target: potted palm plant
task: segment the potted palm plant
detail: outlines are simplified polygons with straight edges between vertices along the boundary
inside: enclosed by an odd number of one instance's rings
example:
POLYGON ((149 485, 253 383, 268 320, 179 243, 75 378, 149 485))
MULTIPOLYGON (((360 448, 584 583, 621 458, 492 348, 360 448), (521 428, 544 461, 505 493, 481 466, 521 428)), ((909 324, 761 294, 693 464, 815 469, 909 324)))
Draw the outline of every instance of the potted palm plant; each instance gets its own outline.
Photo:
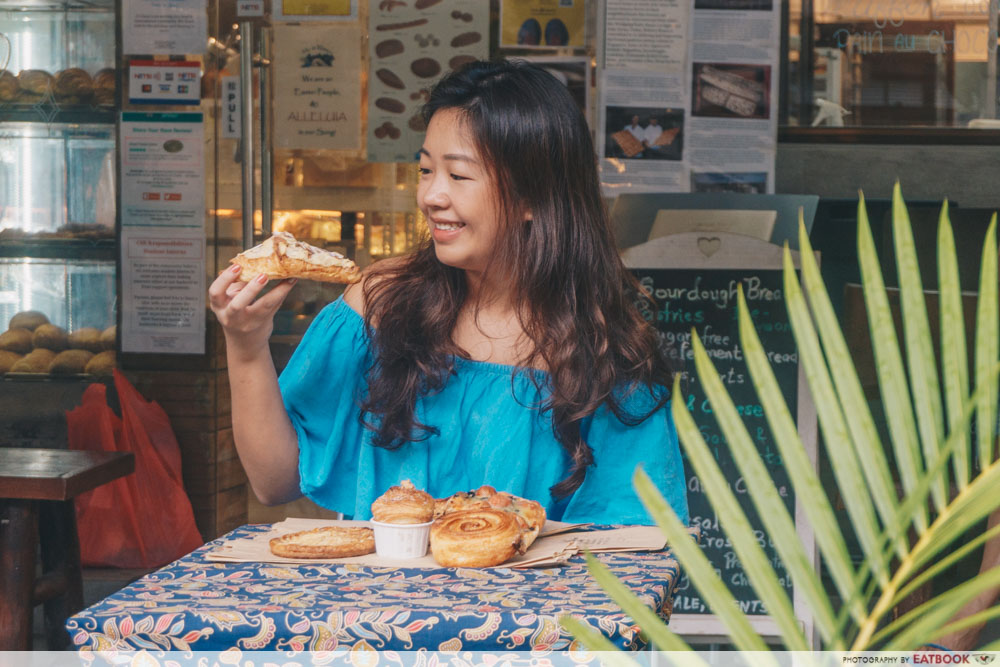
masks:
MULTIPOLYGON (((1000 534, 997 526, 960 545, 958 540, 1000 506, 1000 466, 995 451, 998 391, 998 286, 996 216, 992 219, 983 247, 970 376, 954 239, 946 202, 940 214, 938 240, 940 349, 935 353, 908 215, 897 183, 893 195, 893 228, 902 318, 902 343, 897 335, 862 196, 858 206, 858 252, 880 394, 886 417, 887 443, 880 436, 819 271, 804 226, 800 224, 801 278, 785 249, 784 286, 790 322, 821 427, 833 475, 864 560, 853 563, 831 501, 807 455, 749 315, 742 292, 737 305, 741 346, 761 404, 796 491, 816 535, 816 543, 835 590, 828 590, 796 534, 795 525, 709 357, 698 340, 693 343, 697 373, 761 520, 796 588, 808 602, 819 639, 805 636, 787 593, 754 536, 749 523, 682 401, 673 401, 673 412, 682 445, 753 587, 775 621, 785 650, 914 650, 937 638, 1000 615, 999 606, 953 620, 983 590, 1000 587, 1000 567, 986 568, 968 581, 935 596, 903 615, 892 614, 899 603, 951 565, 1000 534)), ((724 624, 735 648, 748 651, 768 650, 713 567, 642 470, 635 471, 634 486, 699 593, 724 624)), ((593 557, 588 558, 592 574, 659 650, 689 650, 689 646, 593 557)), ((567 616, 560 621, 591 650, 614 650, 595 630, 567 616)))

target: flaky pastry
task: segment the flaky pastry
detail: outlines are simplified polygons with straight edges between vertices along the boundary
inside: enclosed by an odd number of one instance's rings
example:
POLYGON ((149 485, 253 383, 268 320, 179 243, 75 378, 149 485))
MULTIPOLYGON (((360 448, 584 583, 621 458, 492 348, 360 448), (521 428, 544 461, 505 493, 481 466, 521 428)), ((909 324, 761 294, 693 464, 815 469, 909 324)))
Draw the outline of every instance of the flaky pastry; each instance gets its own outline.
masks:
POLYGON ((277 556, 291 558, 340 558, 370 554, 376 550, 372 528, 356 527, 328 526, 289 534, 269 540, 270 551, 277 556))
POLYGON ((325 250, 297 240, 288 232, 276 232, 262 243, 239 254, 229 262, 243 267, 238 279, 247 283, 263 273, 270 279, 300 278, 323 282, 354 283, 360 281, 360 270, 353 261, 335 252, 325 250))
POLYGON ((414 487, 410 480, 404 480, 400 485, 391 487, 383 494, 373 502, 371 506, 372 518, 376 521, 384 523, 403 524, 414 524, 425 523, 431 520, 434 514, 435 500, 427 493, 414 487))
POLYGON ((488 567, 498 565, 508 560, 518 552, 523 531, 522 527, 514 514, 498 509, 469 509, 446 514, 435 520, 430 530, 430 546, 433 557, 440 564, 447 567, 488 567))

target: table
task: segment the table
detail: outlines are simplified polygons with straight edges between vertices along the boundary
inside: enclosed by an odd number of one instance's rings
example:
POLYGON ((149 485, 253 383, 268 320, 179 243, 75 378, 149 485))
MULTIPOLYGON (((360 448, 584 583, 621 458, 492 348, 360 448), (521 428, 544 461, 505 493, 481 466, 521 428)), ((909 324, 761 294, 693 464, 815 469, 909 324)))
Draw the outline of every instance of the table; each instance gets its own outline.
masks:
MULTIPOLYGON (((366 567, 355 564, 306 564, 224 563, 207 561, 204 554, 230 541, 270 530, 270 525, 246 525, 137 581, 69 619, 66 624, 74 645, 84 650, 221 651, 228 649, 282 651, 330 651, 346 649, 472 651, 511 650, 558 651, 567 649, 573 638, 556 623, 560 615, 571 612, 601 631, 619 648, 637 651, 646 645, 637 628, 590 576, 581 557, 575 557, 566 567, 538 570, 446 568, 431 569, 366 567)), ((598 558, 665 619, 669 618, 679 567, 669 549, 657 552, 599 554, 598 558)))
POLYGON ((31 648, 33 607, 43 602, 46 636, 49 649, 62 648, 70 643, 64 625, 67 616, 83 607, 79 543, 73 497, 134 471, 134 454, 126 452, 114 452, 0 447, 0 592, 0 651, 17 650, 27 651, 31 648), (42 576, 36 577, 36 554, 40 545, 42 576))

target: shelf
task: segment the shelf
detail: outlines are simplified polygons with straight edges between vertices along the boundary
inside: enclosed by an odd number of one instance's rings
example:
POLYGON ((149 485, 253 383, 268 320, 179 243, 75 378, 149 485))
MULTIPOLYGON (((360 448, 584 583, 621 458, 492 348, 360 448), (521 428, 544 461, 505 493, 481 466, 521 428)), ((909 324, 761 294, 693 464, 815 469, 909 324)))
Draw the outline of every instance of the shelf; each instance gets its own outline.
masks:
POLYGON ((43 382, 76 383, 85 382, 89 383, 98 382, 106 382, 112 379, 111 375, 88 374, 84 373, 63 375, 44 373, 9 372, 5 374, 0 374, 0 378, 5 382, 21 382, 25 381, 34 382, 43 382))
POLYGON ((114 0, 0 0, 0 11, 9 12, 58 11, 93 11, 110 12, 114 11, 114 0))
POLYGON ((114 238, 108 239, 26 239, 15 241, 8 241, 0 240, 0 258, 76 259, 81 260, 115 261, 117 256, 117 244, 114 238))
POLYGON ((0 123, 7 122, 81 124, 105 124, 114 125, 116 117, 116 111, 110 107, 59 107, 42 104, 28 106, 24 105, 10 105, 0 106, 0 123))

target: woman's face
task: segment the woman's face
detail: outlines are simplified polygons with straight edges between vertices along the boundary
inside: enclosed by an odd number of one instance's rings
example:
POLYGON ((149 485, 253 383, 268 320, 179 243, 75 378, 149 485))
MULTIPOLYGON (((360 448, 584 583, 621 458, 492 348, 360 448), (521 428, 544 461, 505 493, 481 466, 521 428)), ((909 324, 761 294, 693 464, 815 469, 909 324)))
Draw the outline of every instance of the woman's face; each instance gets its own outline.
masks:
POLYGON ((417 204, 427 219, 434 243, 437 257, 442 263, 471 272, 479 272, 485 268, 499 232, 499 202, 493 178, 487 170, 460 113, 453 109, 443 109, 436 112, 430 120, 420 154, 419 166, 420 178, 417 193, 417 204))

